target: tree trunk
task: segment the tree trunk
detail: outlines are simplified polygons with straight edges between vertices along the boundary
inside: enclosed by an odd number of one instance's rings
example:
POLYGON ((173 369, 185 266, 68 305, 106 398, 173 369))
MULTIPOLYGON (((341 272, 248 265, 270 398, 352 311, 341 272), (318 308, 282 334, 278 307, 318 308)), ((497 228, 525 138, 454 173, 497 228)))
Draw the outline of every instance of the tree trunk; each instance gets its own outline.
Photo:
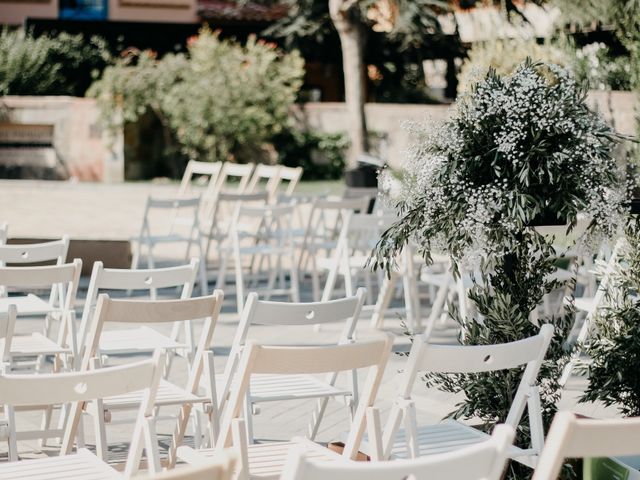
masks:
POLYGON ((329 7, 332 21, 339 35, 342 53, 345 88, 345 98, 348 120, 348 129, 351 145, 348 166, 355 166, 357 156, 368 151, 368 141, 365 112, 364 110, 365 102, 363 51, 364 27, 354 14, 352 10, 357 7, 357 0, 329 0, 329 7))

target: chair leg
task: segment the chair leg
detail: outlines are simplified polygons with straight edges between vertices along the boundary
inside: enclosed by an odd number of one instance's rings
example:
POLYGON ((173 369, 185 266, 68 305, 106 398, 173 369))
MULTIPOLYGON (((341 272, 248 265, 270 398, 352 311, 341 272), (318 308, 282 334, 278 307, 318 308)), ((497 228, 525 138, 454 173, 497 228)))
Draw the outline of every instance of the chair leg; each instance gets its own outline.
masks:
POLYGON ((244 406, 245 414, 244 418, 245 418, 246 433, 249 445, 254 443, 253 428, 253 424, 252 420, 253 416, 253 406, 250 400, 249 394, 245 397, 244 406))
POLYGON ((393 287, 397 279, 397 275, 395 272, 391 272, 391 278, 384 277, 375 307, 371 318, 370 325, 373 328, 382 328, 384 321, 384 315, 390 304, 393 293, 393 287))
MULTIPOLYGON (((42 416, 41 428, 44 432, 48 432, 50 430, 52 418, 53 408, 52 406, 47 406, 44 410, 42 416)), ((45 435, 40 441, 40 448, 46 448, 48 439, 45 435)))
POLYGON ((236 474, 236 480, 249 480, 250 476, 249 468, 248 449, 248 441, 246 435, 247 431, 242 419, 234 419, 232 422, 232 437, 235 448, 237 448, 240 454, 241 466, 239 470, 236 474))
POLYGON ((96 436, 95 440, 96 444, 96 454, 102 461, 107 462, 108 460, 108 454, 105 419, 105 412, 102 400, 99 399, 91 403, 91 415, 92 415, 95 428, 96 436))
POLYGON ((17 441, 15 416, 15 412, 13 407, 5 404, 5 415, 7 420, 8 428, 8 457, 11 462, 19 460, 18 454, 17 441))

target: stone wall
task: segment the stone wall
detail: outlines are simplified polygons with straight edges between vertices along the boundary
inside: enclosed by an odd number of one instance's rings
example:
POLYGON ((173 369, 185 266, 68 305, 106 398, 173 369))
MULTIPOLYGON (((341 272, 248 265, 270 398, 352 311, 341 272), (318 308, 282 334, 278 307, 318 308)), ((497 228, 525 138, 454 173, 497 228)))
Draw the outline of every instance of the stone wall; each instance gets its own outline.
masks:
MULTIPOLYGON (((403 122, 430 118, 436 121, 446 118, 452 106, 442 105, 389 104, 366 104, 366 113, 369 130, 383 137, 383 142, 387 144, 381 148, 380 154, 393 166, 399 166, 402 162, 403 152, 407 147, 409 139, 407 133, 402 126, 403 122)), ((591 106, 599 110, 618 132, 628 135, 636 135, 636 118, 640 105, 635 94, 631 92, 615 91, 590 91, 588 99, 591 106)), ((329 132, 344 132, 348 129, 345 103, 308 103, 296 110, 294 114, 297 124, 329 132)))
POLYGON ((122 135, 111 142, 99 123, 99 111, 94 99, 59 96, 43 97, 15 96, 6 96, 0 99, 8 114, 0 123, 0 128, 10 128, 12 124, 47 126, 53 126, 53 147, 70 176, 85 181, 121 182, 124 178, 124 157, 122 151, 122 135))

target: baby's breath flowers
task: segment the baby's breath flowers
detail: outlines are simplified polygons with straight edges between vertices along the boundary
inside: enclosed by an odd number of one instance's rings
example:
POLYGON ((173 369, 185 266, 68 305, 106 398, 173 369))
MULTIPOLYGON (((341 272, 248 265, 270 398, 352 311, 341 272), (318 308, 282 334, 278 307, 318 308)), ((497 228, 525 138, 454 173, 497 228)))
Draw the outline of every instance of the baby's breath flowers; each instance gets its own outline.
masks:
POLYGON ((590 234, 610 235, 621 223, 625 196, 623 175, 611 153, 619 138, 599 114, 589 109, 585 101, 585 92, 568 71, 556 65, 526 61, 511 76, 501 77, 491 71, 459 99, 449 119, 442 123, 408 123, 406 127, 413 140, 407 152, 406 161, 398 178, 385 180, 393 184, 391 201, 397 206, 401 219, 386 233, 377 255, 379 265, 384 266, 409 239, 414 239, 428 259, 434 241, 444 246, 456 261, 483 257, 507 236, 520 232, 541 219, 551 217, 573 225, 580 211, 591 218, 590 234))

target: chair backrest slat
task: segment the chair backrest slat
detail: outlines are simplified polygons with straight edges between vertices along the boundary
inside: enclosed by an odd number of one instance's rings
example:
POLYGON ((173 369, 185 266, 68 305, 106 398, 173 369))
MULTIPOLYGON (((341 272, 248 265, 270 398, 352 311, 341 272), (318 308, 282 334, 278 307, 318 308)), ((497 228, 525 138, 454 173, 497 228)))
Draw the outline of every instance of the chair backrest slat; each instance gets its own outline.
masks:
POLYGON ((17 244, 5 245, 0 242, 0 264, 24 264, 53 261, 60 265, 66 261, 69 244, 69 237, 65 236, 60 240, 47 242, 28 244, 17 244))
POLYGON ((81 372, 71 372, 35 375, 31 374, 10 375, 0 376, 0 404, 19 406, 33 406, 45 403, 51 405, 83 401, 130 393, 149 387, 149 383, 156 367, 154 359, 125 365, 81 372))
POLYGON ((298 303, 289 303, 258 300, 256 293, 251 293, 247 304, 251 305, 255 302, 253 310, 247 312, 250 324, 261 325, 313 325, 338 322, 343 322, 354 316, 354 312, 359 311, 360 297, 365 294, 357 294, 356 296, 322 302, 298 303))
POLYGON ((572 458, 611 457, 640 455, 640 418, 610 419, 595 419, 579 418, 571 412, 565 411, 556 413, 546 440, 545 445, 533 475, 533 480, 555 480, 560 473, 565 459, 572 458))
POLYGON ((7 287, 28 288, 46 287, 61 283, 76 282, 79 278, 82 262, 80 259, 76 259, 71 263, 59 265, 45 266, 5 267, 0 267, 0 284, 7 287))
POLYGON ((538 360, 541 350, 546 350, 545 344, 548 344, 548 339, 542 334, 521 340, 503 344, 471 346, 437 345, 433 344, 426 346, 417 369, 434 373, 477 373, 516 368, 538 360))
POLYGON ((210 317, 215 311, 217 296, 213 295, 186 299, 170 300, 156 300, 110 299, 102 293, 99 297, 96 315, 100 314, 102 322, 145 323, 157 323, 194 320, 210 317))
POLYGON ((369 373, 360 394, 360 399, 353 417, 352 428, 346 441, 343 455, 347 458, 355 458, 364 433, 366 409, 373 405, 393 344, 393 335, 384 333, 381 338, 362 342, 322 347, 272 347, 251 343, 244 349, 237 375, 229 396, 228 404, 223 413, 220 432, 216 448, 221 449, 228 445, 231 439, 231 430, 234 419, 239 415, 249 387, 252 374, 265 373, 275 374, 324 373, 334 370, 339 371, 353 370, 369 367, 369 373))
POLYGON ((304 450, 290 452, 280 480, 324 480, 329 478, 333 480, 386 480, 429 479, 482 480, 497 480, 501 478, 507 457, 507 451, 514 437, 514 431, 511 427, 500 425, 495 428, 491 440, 451 452, 436 454, 416 459, 379 462, 351 462, 327 461, 319 462, 306 458, 304 450))

